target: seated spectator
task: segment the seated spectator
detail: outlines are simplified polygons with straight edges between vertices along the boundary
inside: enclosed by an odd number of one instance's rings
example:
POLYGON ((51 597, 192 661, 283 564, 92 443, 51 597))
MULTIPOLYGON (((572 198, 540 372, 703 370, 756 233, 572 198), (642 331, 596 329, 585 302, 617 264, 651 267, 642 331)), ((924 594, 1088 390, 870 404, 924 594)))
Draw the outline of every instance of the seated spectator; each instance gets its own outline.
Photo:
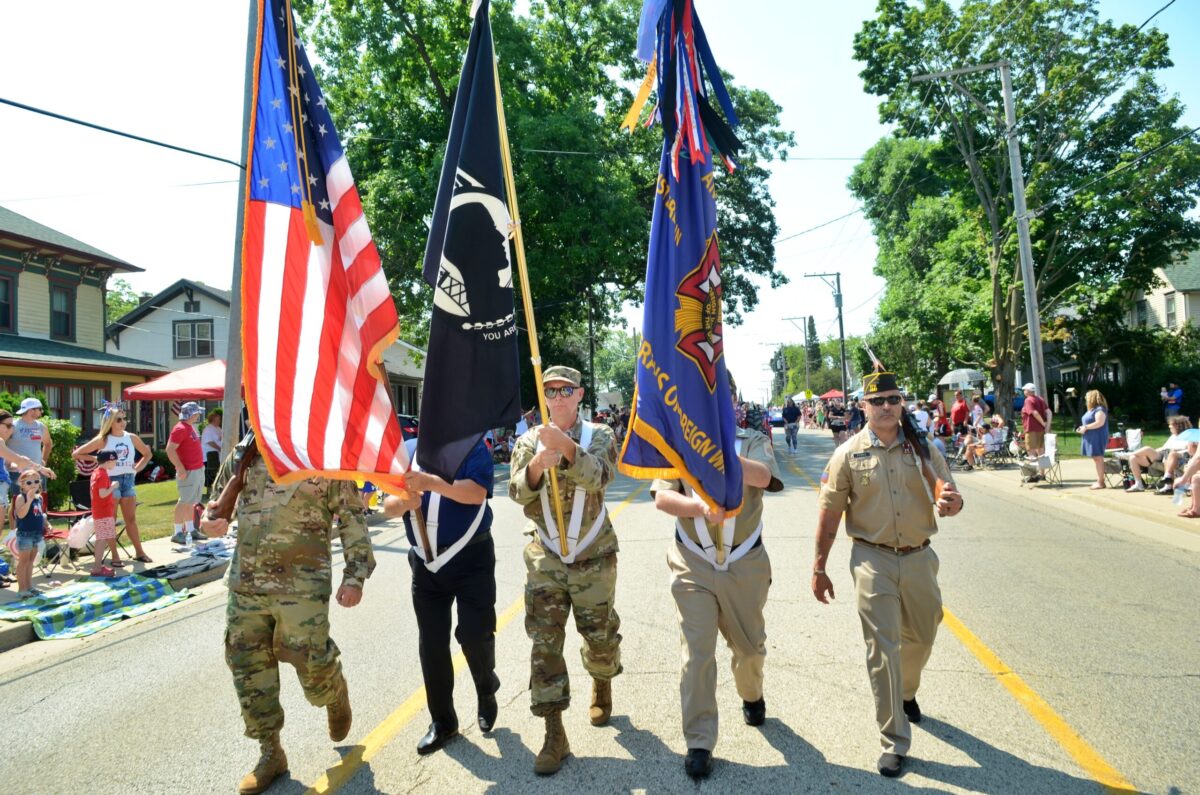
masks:
MULTIPOLYGON (((1143 470, 1147 469, 1153 464, 1165 460, 1179 447, 1171 442, 1182 432, 1191 427, 1190 421, 1184 416, 1178 415, 1170 418, 1168 424, 1170 431, 1170 436, 1163 447, 1157 449, 1147 446, 1142 447, 1132 452, 1127 459, 1135 482, 1125 490, 1129 493, 1144 491, 1146 487, 1143 476, 1143 470)), ((1171 470, 1165 473, 1169 475, 1175 470, 1173 465, 1171 470)))
POLYGON ((1200 457, 1194 457, 1178 480, 1179 488, 1176 493, 1180 495, 1190 486, 1191 494, 1190 504, 1177 514, 1184 518, 1200 518, 1200 457))
POLYGON ((977 436, 973 433, 967 439, 965 452, 968 471, 973 469, 978 458, 989 452, 994 452, 1000 450, 1004 442, 1004 420, 998 415, 994 415, 991 419, 989 428, 977 436))

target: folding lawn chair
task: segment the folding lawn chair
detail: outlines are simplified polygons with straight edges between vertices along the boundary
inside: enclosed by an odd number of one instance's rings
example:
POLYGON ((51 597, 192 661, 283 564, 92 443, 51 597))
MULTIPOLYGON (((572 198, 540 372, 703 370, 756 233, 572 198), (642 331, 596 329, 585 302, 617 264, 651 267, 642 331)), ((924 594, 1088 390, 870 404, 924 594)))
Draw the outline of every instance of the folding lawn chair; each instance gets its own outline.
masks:
POLYGON ((58 567, 69 568, 74 568, 74 564, 70 562, 70 554, 73 550, 69 548, 67 541, 69 532, 69 525, 61 525, 57 527, 52 525, 45 532, 44 537, 45 545, 42 553, 37 559, 36 564, 41 574, 48 578, 52 577, 58 567))
POLYGON ((1041 473, 1041 480, 1051 485, 1061 485, 1062 481, 1061 467, 1057 451, 1057 434, 1047 433, 1044 438, 1045 442, 1044 454, 1035 461, 1027 459, 1021 463, 1020 470, 1022 477, 1022 483, 1029 482, 1031 478, 1041 473))
MULTIPOLYGON (((47 512, 51 518, 60 517, 68 520, 68 527, 83 518, 91 516, 91 504, 90 481, 83 479, 77 479, 69 483, 69 495, 74 510, 59 512, 47 512)), ((118 520, 116 541, 127 558, 131 556, 129 549, 123 542, 125 532, 124 523, 118 520)), ((95 555, 94 546, 90 538, 85 547, 88 554, 95 555)), ((71 550, 73 558, 78 556, 79 550, 71 550)))

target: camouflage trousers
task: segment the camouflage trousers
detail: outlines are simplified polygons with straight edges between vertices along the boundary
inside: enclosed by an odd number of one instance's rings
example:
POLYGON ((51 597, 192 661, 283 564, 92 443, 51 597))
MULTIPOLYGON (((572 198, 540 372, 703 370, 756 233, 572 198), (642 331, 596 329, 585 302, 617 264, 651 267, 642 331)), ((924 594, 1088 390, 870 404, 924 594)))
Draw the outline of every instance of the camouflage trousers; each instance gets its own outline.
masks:
POLYGON ((525 595, 526 616, 525 629, 532 642, 530 683, 533 714, 540 717, 567 709, 570 702, 570 688, 563 651, 568 613, 574 612, 576 628, 584 641, 581 650, 583 666, 594 679, 610 680, 621 672, 619 618, 614 606, 617 566, 616 553, 569 565, 564 563, 535 539, 525 549, 524 556, 527 572, 525 595))
POLYGON ((307 700, 315 706, 326 706, 334 701, 343 677, 338 648, 329 635, 328 598, 287 594, 258 595, 230 591, 227 609, 227 625, 225 637, 225 659, 232 673, 247 736, 254 739, 265 739, 280 731, 284 723, 284 714, 279 698, 280 689, 279 662, 291 663, 295 668, 307 700))

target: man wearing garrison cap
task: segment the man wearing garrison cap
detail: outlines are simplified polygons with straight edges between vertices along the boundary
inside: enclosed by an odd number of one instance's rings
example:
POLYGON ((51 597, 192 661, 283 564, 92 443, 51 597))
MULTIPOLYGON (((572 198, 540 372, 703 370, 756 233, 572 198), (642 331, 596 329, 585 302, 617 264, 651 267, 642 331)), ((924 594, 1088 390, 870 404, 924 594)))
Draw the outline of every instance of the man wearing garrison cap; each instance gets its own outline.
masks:
POLYGON ((915 696, 942 617, 941 597, 937 582, 938 559, 929 542, 937 531, 936 516, 954 516, 964 507, 943 457, 919 432, 906 412, 895 375, 880 368, 864 377, 862 405, 868 425, 836 449, 822 475, 812 591, 822 604, 834 597, 834 588, 825 566, 844 513, 847 533, 852 539, 851 568, 883 751, 878 763, 878 772, 887 777, 899 776, 911 743, 910 722, 919 722, 921 714, 915 696))

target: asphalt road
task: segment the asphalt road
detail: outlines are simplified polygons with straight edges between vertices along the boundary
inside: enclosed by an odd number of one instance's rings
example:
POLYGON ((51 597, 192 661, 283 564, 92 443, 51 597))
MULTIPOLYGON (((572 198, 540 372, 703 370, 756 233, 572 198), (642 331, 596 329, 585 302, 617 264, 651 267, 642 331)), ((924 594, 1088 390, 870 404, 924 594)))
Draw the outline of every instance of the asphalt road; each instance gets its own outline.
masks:
MULTIPOLYGON (((411 792, 672 792, 698 789, 791 792, 895 791, 1065 793, 1099 791, 1098 777, 1150 793, 1196 792, 1199 788, 1200 624, 1196 611, 1198 535, 1070 493, 1020 490, 1012 473, 969 473, 958 478, 968 506, 935 537, 947 614, 919 696, 926 718, 915 730, 910 766, 899 781, 882 780, 873 769, 879 750, 848 568, 849 542, 840 538, 830 566, 839 597, 831 607, 814 602, 808 587, 816 512, 815 482, 833 444, 816 432, 801 434, 801 454, 781 457, 787 490, 766 499, 765 534, 775 573, 768 607, 767 724, 759 730, 744 726, 723 649, 720 680, 721 733, 713 778, 697 786, 683 774, 678 694, 679 647, 665 559, 671 524, 654 510, 643 484, 623 478, 609 491, 609 504, 621 541, 618 595, 625 672, 614 682, 615 716, 607 728, 587 723, 588 682, 578 658, 579 637, 568 631, 568 661, 577 700, 565 717, 573 754, 557 776, 541 780, 531 773, 543 726, 528 713, 528 649, 520 606, 524 578, 519 513, 499 484, 494 504, 498 559, 500 716, 496 730, 483 737, 473 723, 475 697, 465 673, 458 678, 461 736, 433 757, 417 757, 414 748, 426 725, 410 599, 406 541, 397 524, 373 527, 379 565, 358 608, 333 608, 333 634, 342 649, 356 715, 349 742, 335 748, 325 734, 325 714, 307 705, 291 670, 282 670, 290 776, 270 791, 411 792)), ((12 793, 230 793, 256 756, 256 745, 244 738, 229 675, 223 661, 224 587, 216 582, 185 603, 79 641, 42 642, 0 655, 0 703, 4 704, 10 744, 0 761, 0 783, 12 793)))

